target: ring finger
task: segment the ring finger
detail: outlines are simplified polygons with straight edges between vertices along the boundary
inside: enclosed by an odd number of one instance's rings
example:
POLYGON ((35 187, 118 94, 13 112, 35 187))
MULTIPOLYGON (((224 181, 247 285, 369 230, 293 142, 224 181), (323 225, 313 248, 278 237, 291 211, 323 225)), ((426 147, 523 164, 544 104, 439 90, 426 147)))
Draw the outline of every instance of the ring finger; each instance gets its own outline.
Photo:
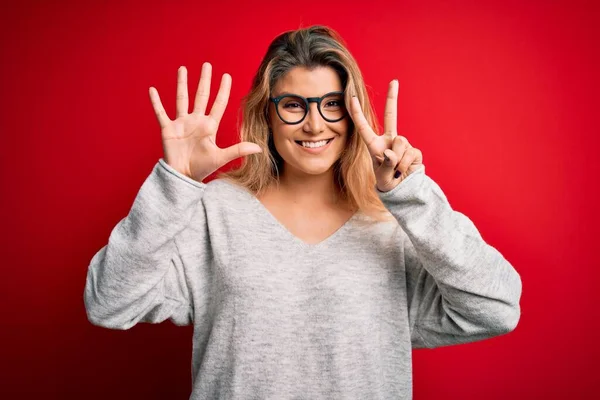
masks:
POLYGON ((393 152, 397 155, 398 159, 398 163, 393 167, 400 172, 395 174, 397 175, 406 171, 400 171, 400 164, 407 150, 411 147, 408 141, 405 137, 401 136, 397 136, 393 139, 392 148, 393 152))

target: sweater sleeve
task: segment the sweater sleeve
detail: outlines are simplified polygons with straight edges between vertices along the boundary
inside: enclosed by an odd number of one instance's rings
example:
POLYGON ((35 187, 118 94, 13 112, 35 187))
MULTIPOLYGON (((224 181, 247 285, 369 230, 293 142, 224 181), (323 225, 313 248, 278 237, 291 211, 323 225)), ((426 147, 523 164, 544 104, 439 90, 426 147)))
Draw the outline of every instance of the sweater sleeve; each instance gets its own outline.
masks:
POLYGON ((452 209, 440 187, 426 174, 424 165, 392 190, 378 193, 385 206, 397 220, 404 233, 403 237, 408 306, 412 345, 416 348, 425 347, 429 348, 475 341, 507 333, 515 328, 520 317, 520 299, 522 287, 520 276, 498 250, 486 243, 473 223, 468 217, 452 209))
MULTIPOLYGON (((179 173, 160 158, 140 189, 127 216, 118 223, 111 233, 107 244, 94 255, 89 266, 84 293, 84 302, 89 321, 96 325, 114 329, 127 329, 139 322, 160 323, 168 318, 178 325, 191 324, 193 316, 192 292, 190 288, 189 273, 178 250, 176 237, 185 232, 192 217, 195 225, 205 225, 205 217, 202 208, 202 199, 206 184, 191 179, 179 173)), ((196 229, 196 234, 202 236, 206 229, 196 229)), ((195 237, 198 244, 207 238, 195 237)))

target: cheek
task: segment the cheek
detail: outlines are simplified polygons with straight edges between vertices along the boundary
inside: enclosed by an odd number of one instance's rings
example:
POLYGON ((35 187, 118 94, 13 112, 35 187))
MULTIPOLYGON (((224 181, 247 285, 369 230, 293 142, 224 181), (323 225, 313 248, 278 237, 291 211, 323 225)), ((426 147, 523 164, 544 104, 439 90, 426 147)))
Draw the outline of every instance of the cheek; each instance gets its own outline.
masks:
POLYGON ((342 140, 347 141, 350 135, 350 125, 346 122, 342 123, 340 123, 339 127, 336 127, 335 131, 340 137, 342 140))
POLYGON ((350 124, 347 118, 344 119, 340 121, 339 121, 337 126, 336 129, 339 133, 341 133, 346 136, 349 134, 348 129, 350 128, 350 124))
POLYGON ((282 143, 283 142, 281 136, 279 135, 274 135, 274 144, 277 151, 281 154, 283 149, 284 150, 285 150, 282 143))
POLYGON ((289 139, 290 137, 286 131, 285 133, 285 129, 282 130, 281 128, 276 126, 275 128, 275 132, 273 132, 273 141, 276 149, 279 154, 284 154, 289 151, 290 147, 293 143, 289 139))

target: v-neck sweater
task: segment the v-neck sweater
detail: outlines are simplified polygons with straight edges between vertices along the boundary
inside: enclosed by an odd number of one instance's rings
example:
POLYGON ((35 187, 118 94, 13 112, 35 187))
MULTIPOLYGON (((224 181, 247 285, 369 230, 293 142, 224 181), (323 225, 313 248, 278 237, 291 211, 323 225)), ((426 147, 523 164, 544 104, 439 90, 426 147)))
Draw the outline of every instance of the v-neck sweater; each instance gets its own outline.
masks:
POLYGON ((191 399, 412 399, 412 348, 433 347, 470 342, 508 333, 514 329, 520 317, 521 280, 518 273, 499 251, 487 243, 469 218, 452 208, 440 187, 420 167, 391 191, 377 193, 394 219, 380 223, 358 211, 332 235, 317 244, 307 244, 288 231, 251 192, 220 178, 205 184, 183 176, 160 158, 139 191, 128 215, 113 228, 107 244, 94 255, 89 266, 84 296, 88 318, 93 324, 114 329, 128 329, 140 322, 158 323, 169 319, 177 325, 193 325, 192 382, 191 399))

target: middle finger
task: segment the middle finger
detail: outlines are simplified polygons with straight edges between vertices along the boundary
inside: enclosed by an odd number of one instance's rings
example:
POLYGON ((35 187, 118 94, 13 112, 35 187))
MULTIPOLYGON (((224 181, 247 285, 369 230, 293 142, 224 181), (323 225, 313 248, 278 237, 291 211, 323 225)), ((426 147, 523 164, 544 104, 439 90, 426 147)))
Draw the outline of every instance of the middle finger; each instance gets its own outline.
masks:
POLYGON ((387 97, 384 114, 384 134, 392 138, 397 136, 397 111, 398 89, 399 84, 397 80, 392 80, 389 85, 387 97))
POLYGON ((189 103, 188 97, 187 78, 187 70, 185 66, 181 66, 178 71, 177 87, 176 102, 176 117, 178 118, 187 115, 188 111, 189 103))
POLYGON ((211 85, 212 65, 206 61, 202 66, 201 72, 201 76, 199 82, 197 91, 194 103, 194 111, 203 115, 205 114, 209 98, 210 91, 211 85))

